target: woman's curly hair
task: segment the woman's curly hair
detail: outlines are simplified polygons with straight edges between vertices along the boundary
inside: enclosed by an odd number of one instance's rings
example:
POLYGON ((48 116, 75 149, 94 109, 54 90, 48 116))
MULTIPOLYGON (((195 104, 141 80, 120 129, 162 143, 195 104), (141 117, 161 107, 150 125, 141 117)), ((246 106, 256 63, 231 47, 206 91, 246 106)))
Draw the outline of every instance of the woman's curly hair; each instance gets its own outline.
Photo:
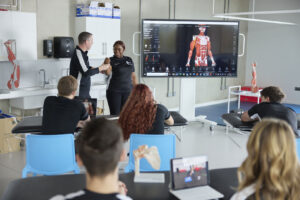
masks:
POLYGON ((155 119, 157 108, 156 102, 154 101, 152 93, 149 88, 149 87, 144 84, 137 84, 133 89, 129 97, 122 110, 118 121, 123 131, 124 140, 127 141, 129 138, 131 133, 145 133, 152 128, 152 125, 155 119))

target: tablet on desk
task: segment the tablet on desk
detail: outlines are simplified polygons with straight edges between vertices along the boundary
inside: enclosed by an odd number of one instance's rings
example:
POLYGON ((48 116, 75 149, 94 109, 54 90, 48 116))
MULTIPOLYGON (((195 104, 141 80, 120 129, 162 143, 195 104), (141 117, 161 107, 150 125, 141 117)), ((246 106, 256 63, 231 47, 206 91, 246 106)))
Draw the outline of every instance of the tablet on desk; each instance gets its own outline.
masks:
POLYGON ((209 177, 208 164, 208 160, 206 156, 196 156, 194 157, 176 158, 171 160, 171 178, 172 190, 169 191, 178 198, 184 200, 184 199, 191 200, 196 199, 194 200, 205 199, 213 199, 222 198, 223 195, 209 186, 209 177))
POLYGON ((76 99, 82 102, 87 111, 89 115, 92 119, 96 117, 97 109, 97 99, 95 98, 81 98, 76 96, 75 99, 76 99))
POLYGON ((198 157, 193 157, 179 158, 171 159, 171 167, 172 189, 176 190, 181 189, 195 187, 200 186, 204 186, 209 184, 208 162, 208 161, 206 156, 196 156, 198 157))

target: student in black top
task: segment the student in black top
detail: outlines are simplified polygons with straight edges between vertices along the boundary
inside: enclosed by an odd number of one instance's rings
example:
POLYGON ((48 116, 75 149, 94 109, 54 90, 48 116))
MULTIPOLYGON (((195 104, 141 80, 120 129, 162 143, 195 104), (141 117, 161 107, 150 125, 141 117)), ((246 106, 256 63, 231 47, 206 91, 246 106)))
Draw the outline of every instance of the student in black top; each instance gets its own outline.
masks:
POLYGON ((122 132, 119 126, 115 123, 104 118, 97 118, 87 123, 79 137, 80 142, 78 146, 78 154, 75 156, 78 164, 85 167, 86 171, 86 188, 66 195, 58 195, 51 198, 50 200, 63 200, 67 199, 71 200, 105 200, 131 200, 131 197, 126 196, 127 190, 125 184, 119 181, 118 180, 118 164, 119 160, 123 160, 126 156, 123 146, 123 141, 122 132))
POLYGON ((43 107, 42 129, 42 133, 49 134, 74 133, 76 127, 83 127, 84 124, 89 118, 88 114, 83 104, 79 101, 74 99, 75 94, 78 86, 77 81, 73 76, 65 76, 60 79, 57 86, 58 90, 58 96, 49 96, 45 99, 43 107))
POLYGON ((174 121, 172 117, 165 106, 158 104, 154 101, 153 96, 149 88, 144 84, 137 84, 133 89, 125 105, 121 112, 119 119, 119 123, 123 131, 124 139, 127 140, 129 139, 131 133, 154 134, 164 134, 164 123, 169 125, 173 125, 174 121))
POLYGON ((242 121, 248 121, 255 120, 258 118, 262 119, 266 117, 270 118, 274 118, 281 119, 287 122, 292 128, 297 136, 300 136, 298 135, 297 126, 297 116, 295 112, 291 109, 281 104, 281 102, 285 95, 284 94, 281 90, 280 88, 272 86, 264 88, 261 92, 261 96, 262 102, 259 104, 254 105, 251 109, 243 113, 241 117, 242 121))
POLYGON ((88 54, 88 50, 92 47, 93 41, 93 36, 91 33, 85 32, 81 32, 78 37, 78 41, 79 45, 77 46, 71 59, 70 66, 70 74, 78 80, 80 86, 79 87, 79 97, 82 98, 90 98, 90 96, 89 91, 90 93, 91 80, 90 76, 97 74, 100 72, 103 72, 109 68, 109 64, 103 64, 100 66, 96 68, 91 67, 89 64, 88 54))
POLYGON ((105 72, 109 77, 109 84, 106 95, 111 115, 119 115, 122 108, 128 98, 133 86, 136 85, 136 77, 135 73, 134 64, 131 58, 123 55, 125 49, 125 45, 123 41, 116 41, 113 46, 114 52, 114 56, 110 58, 110 63, 111 67, 105 72))

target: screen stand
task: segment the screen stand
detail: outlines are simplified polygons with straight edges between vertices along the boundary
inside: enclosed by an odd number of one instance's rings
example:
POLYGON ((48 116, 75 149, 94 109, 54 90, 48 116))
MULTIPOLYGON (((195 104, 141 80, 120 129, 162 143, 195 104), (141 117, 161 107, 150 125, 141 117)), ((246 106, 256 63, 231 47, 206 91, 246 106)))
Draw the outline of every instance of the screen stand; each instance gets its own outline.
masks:
POLYGON ((194 121, 195 119, 195 105, 196 85, 196 79, 194 78, 184 78, 180 79, 180 100, 179 111, 181 115, 189 121, 194 121))
POLYGON ((213 129, 217 124, 216 122, 212 121, 206 119, 206 116, 202 115, 195 117, 195 109, 196 83, 196 79, 192 78, 183 78, 181 79, 180 94, 180 100, 179 111, 181 115, 189 121, 197 121, 203 124, 208 124, 210 128, 211 133, 213 133, 213 129))

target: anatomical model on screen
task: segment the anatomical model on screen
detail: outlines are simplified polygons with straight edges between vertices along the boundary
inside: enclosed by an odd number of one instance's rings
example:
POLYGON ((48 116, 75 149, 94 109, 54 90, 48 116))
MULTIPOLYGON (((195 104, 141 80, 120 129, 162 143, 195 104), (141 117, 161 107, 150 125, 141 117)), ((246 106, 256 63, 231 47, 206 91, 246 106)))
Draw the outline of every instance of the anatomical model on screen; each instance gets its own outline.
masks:
POLYGON ((194 48, 196 48, 195 62, 195 66, 207 66, 208 64, 207 59, 207 55, 209 56, 212 62, 212 66, 215 66, 216 64, 213 57, 211 50, 211 44, 210 39, 209 37, 205 35, 206 28, 204 25, 200 25, 199 27, 199 31, 200 31, 199 35, 195 35, 194 34, 193 39, 190 43, 190 49, 188 54, 188 58, 186 66, 190 66, 190 62, 193 52, 194 48))

